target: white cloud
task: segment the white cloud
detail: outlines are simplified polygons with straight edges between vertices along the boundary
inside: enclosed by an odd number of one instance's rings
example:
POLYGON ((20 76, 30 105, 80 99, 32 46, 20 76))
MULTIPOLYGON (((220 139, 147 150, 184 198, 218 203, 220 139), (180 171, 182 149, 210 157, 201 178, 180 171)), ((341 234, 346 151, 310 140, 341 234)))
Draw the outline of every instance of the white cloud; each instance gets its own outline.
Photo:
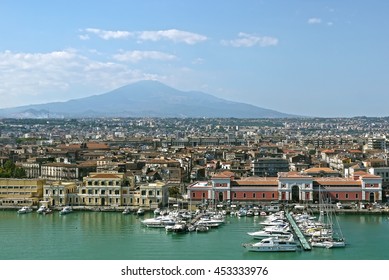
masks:
POLYGON ((88 33, 79 36, 81 40, 85 40, 89 39, 88 34, 93 34, 105 40, 116 39, 125 39, 133 37, 140 41, 154 41, 167 40, 172 41, 176 43, 185 43, 191 45, 208 40, 206 36, 190 32, 174 29, 154 31, 139 31, 135 32, 123 31, 115 31, 105 30, 93 28, 88 28, 79 31, 88 33))
POLYGON ((232 40, 227 41, 225 40, 224 39, 221 44, 235 47, 248 47, 259 46, 261 47, 274 46, 278 44, 278 39, 274 37, 253 35, 241 32, 238 35, 239 38, 232 40))
POLYGON ((170 40, 177 43, 180 42, 185 43, 191 45, 201 42, 206 41, 207 37, 203 35, 198 34, 185 31, 181 31, 176 29, 171 29, 169 30, 151 31, 147 31, 139 32, 137 38, 142 41, 148 41, 146 40, 154 41, 158 41, 163 39, 168 40, 170 40))
POLYGON ((0 108, 39 103, 45 103, 55 101, 68 100, 74 98, 79 98, 113 89, 118 87, 139 80, 150 79, 164 79, 164 77, 154 73, 146 72, 141 69, 132 68, 125 64, 115 62, 94 60, 82 55, 74 50, 64 50, 45 53, 18 53, 10 51, 0 52, 0 100, 0 108))
POLYGON ((84 30, 85 32, 94 34, 101 38, 105 40, 116 39, 125 39, 133 36, 135 34, 134 33, 126 31, 116 31, 104 30, 93 28, 88 28, 84 30))
POLYGON ((323 21, 319 18, 309 18, 307 22, 309 24, 319 24, 323 21))
POLYGON ((123 62, 127 61, 135 63, 145 59, 156 60, 164 61, 173 60, 177 57, 175 56, 170 54, 157 51, 142 51, 136 50, 134 51, 129 51, 120 53, 113 56, 114 59, 118 61, 123 61, 123 62))

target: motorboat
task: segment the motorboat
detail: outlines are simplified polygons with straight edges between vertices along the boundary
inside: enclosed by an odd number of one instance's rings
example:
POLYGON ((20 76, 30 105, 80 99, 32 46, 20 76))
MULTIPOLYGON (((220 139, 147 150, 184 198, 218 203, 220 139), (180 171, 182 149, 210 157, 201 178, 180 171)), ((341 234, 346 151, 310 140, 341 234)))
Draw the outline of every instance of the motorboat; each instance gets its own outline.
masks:
POLYGON ((314 237, 309 240, 310 244, 312 247, 331 248, 342 248, 346 246, 345 240, 341 238, 337 239, 330 237, 316 238, 314 237))
POLYGON ((123 215, 126 215, 131 213, 130 209, 129 208, 125 208, 122 212, 123 215))
POLYGON ((65 208, 64 206, 60 212, 60 215, 65 215, 71 213, 73 211, 71 207, 69 206, 65 206, 65 208))
POLYGON ((196 232, 208 232, 210 228, 208 226, 204 225, 200 225, 202 224, 196 226, 196 232))
POLYGON ((29 213, 33 211, 31 207, 27 206, 24 206, 18 210, 17 213, 20 214, 25 214, 29 213))
POLYGON ((166 226, 165 228, 167 232, 181 233, 185 233, 188 232, 188 225, 187 227, 186 223, 180 223, 180 222, 173 225, 166 226))
POLYGON ((289 238, 285 238, 273 237, 265 238, 259 242, 255 243, 251 243, 243 244, 241 245, 244 247, 250 251, 263 252, 292 252, 297 250, 298 249, 298 245, 295 241, 293 237, 293 235, 292 234, 289 238))
POLYGON ((247 234, 255 238, 256 239, 262 239, 270 237, 287 237, 291 235, 291 231, 290 230, 289 225, 287 225, 282 227, 278 226, 269 226, 262 230, 254 232, 248 232, 247 234))
POLYGON ((39 214, 43 214, 49 210, 49 208, 47 206, 43 205, 41 205, 37 210, 36 212, 39 214))
POLYGON ((153 211, 155 216, 156 214, 157 216, 161 214, 161 209, 159 208, 157 208, 153 211))
POLYGON ((144 215, 145 211, 143 208, 139 208, 136 213, 138 214, 136 215, 144 215))
POLYGON ((158 216, 158 217, 146 219, 142 220, 141 223, 147 227, 152 227, 156 228, 161 227, 171 226, 175 225, 176 221, 172 218, 168 216, 158 216))

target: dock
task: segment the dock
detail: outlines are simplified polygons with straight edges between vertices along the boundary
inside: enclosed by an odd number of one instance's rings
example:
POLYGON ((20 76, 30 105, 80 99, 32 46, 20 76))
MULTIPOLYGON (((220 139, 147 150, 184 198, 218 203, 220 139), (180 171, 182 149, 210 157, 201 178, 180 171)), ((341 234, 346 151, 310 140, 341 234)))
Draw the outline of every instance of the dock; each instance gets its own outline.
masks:
POLYGON ((306 251, 311 250, 311 247, 309 243, 306 239, 305 237, 298 226, 297 225, 291 214, 289 212, 285 214, 295 234, 298 238, 301 244, 302 248, 306 251))

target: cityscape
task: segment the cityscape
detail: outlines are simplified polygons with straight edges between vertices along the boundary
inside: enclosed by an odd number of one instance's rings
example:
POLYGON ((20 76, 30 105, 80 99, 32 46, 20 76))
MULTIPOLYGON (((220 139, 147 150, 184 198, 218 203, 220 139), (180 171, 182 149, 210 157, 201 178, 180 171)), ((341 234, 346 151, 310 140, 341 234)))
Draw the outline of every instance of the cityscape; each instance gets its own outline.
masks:
POLYGON ((318 203, 318 190, 325 191, 332 203, 341 202, 348 206, 355 203, 386 203, 388 197, 389 169, 387 159, 387 144, 388 118, 355 117, 351 118, 305 118, 263 119, 211 118, 108 118, 84 119, 1 119, 0 124, 0 177, 0 204, 2 208, 38 207, 44 202, 51 207, 60 207, 68 205, 85 209, 121 210, 124 206, 135 210, 141 207, 150 210, 171 205, 175 202, 199 204, 206 202, 229 204, 268 204, 274 201, 294 203, 318 203), (228 180, 221 183, 221 177, 228 180))

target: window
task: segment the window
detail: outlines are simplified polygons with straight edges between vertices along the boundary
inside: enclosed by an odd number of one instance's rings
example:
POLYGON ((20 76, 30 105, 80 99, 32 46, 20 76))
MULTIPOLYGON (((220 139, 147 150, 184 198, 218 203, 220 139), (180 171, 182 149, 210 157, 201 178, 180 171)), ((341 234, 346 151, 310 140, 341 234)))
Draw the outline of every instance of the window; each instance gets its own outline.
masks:
POLYGON ((349 197, 348 193, 346 193, 345 196, 346 199, 350 198, 349 197))
POLYGON ((194 192, 193 194, 192 192, 192 197, 195 198, 196 197, 194 192))
POLYGON ((272 198, 275 198, 275 193, 272 193, 272 198))
POLYGON ((359 194, 356 194, 355 197, 357 200, 359 198, 359 194))
POLYGON ((256 193, 253 193, 252 197, 253 195, 253 198, 256 198, 256 193))
POLYGON ((265 193, 262 193, 262 198, 265 198, 265 193))
POLYGON ((148 195, 153 195, 153 191, 149 190, 148 195))
POLYGON ((233 194, 234 199, 235 198, 237 197, 237 196, 235 192, 233 194))
POLYGON ((144 190, 142 190, 141 193, 141 195, 146 195, 146 191, 144 190))
POLYGON ((202 194, 202 198, 205 198, 206 196, 204 192, 202 194))
POLYGON ((243 193, 243 198, 246 198, 246 193, 243 193))
POLYGON ((336 200, 337 199, 339 198, 339 194, 337 192, 335 195, 336 200))

